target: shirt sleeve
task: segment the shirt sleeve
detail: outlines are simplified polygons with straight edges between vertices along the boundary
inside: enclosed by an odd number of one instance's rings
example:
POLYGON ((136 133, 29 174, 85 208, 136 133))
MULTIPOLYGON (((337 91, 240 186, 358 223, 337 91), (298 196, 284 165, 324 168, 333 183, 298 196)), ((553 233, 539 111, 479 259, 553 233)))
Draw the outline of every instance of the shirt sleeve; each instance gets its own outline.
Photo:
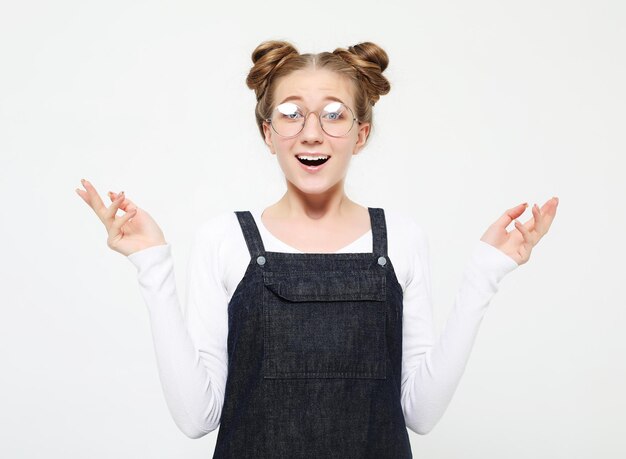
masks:
POLYGON ((479 240, 474 246, 452 309, 439 337, 435 339, 432 298, 429 241, 421 226, 413 221, 411 226, 413 246, 412 272, 404 293, 403 308, 403 363, 401 389, 401 397, 406 426, 416 433, 424 435, 431 431, 441 418, 452 398, 467 364, 483 315, 502 278, 518 266, 514 259, 490 244, 479 240))
POLYGON ((227 305, 226 294, 219 276, 219 263, 216 247, 219 241, 208 220, 196 231, 191 248, 186 282, 187 296, 183 309, 180 305, 175 282, 174 267, 170 244, 155 246, 131 254, 127 258, 136 266, 140 290, 148 309, 159 375, 167 405, 176 424, 183 433, 191 438, 199 438, 216 429, 220 423, 228 365, 227 348, 227 305))

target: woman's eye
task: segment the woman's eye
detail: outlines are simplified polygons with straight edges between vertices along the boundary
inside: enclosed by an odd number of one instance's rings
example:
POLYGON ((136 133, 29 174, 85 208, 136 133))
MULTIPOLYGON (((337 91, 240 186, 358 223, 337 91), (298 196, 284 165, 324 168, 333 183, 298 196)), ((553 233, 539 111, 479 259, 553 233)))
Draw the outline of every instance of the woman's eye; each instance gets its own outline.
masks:
POLYGON ((331 112, 333 113, 328 113, 324 115, 324 117, 330 120, 336 120, 340 118, 341 117, 341 113, 335 112, 331 112))
POLYGON ((279 105, 276 109, 279 114, 280 114, 281 118, 291 120, 297 119, 302 116, 300 108, 295 104, 287 102, 279 105))

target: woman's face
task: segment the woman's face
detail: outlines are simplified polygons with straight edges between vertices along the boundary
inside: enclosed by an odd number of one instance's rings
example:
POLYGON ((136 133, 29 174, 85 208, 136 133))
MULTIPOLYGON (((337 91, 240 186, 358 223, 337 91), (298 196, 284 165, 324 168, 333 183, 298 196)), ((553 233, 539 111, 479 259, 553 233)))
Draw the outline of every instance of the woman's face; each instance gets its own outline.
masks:
POLYGON ((295 71, 277 81, 274 97, 274 108, 287 100, 298 105, 307 116, 305 126, 299 134, 290 138, 280 137, 267 122, 263 123, 265 141, 272 154, 276 154, 278 161, 287 181, 304 193, 314 194, 323 193, 338 185, 342 185, 352 156, 358 153, 364 145, 370 128, 369 123, 358 124, 356 120, 346 137, 332 137, 323 131, 317 116, 325 106, 338 99, 354 111, 354 84, 344 76, 325 69, 312 70, 308 69, 295 71), (305 165, 298 160, 299 155, 315 156, 324 155, 330 157, 323 165, 313 168, 305 165))

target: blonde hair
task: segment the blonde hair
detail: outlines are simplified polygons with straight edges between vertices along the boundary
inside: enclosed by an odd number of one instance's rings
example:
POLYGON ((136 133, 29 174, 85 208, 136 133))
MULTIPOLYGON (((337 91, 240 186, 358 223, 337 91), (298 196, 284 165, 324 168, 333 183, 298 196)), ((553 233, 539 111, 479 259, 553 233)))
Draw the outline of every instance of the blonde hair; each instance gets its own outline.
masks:
POLYGON ((254 64, 246 79, 247 86, 255 91, 257 102, 255 110, 256 121, 262 137, 264 139, 263 121, 271 117, 274 102, 273 98, 275 85, 278 80, 294 71, 309 68, 321 68, 333 71, 348 78, 354 84, 355 104, 353 108, 358 121, 372 124, 372 108, 379 98, 390 91, 390 83, 382 74, 387 67, 389 61, 387 53, 379 46, 371 42, 363 42, 347 48, 338 48, 331 52, 300 54, 292 44, 286 41, 270 40, 259 44, 251 55, 254 64))

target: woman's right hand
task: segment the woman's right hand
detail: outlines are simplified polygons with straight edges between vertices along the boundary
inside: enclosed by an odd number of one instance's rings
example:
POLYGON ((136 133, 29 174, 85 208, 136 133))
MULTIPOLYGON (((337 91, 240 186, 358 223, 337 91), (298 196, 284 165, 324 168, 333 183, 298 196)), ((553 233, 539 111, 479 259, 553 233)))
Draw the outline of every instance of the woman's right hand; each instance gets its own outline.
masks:
POLYGON ((139 208, 131 201, 124 196, 124 191, 119 194, 111 192, 107 193, 112 202, 108 209, 91 183, 84 179, 80 179, 86 191, 77 188, 76 192, 94 211, 104 225, 108 233, 107 244, 109 248, 126 256, 143 249, 158 245, 166 244, 163 232, 151 216, 145 211, 139 208), (124 210, 125 214, 121 216, 116 215, 118 209, 124 210))

